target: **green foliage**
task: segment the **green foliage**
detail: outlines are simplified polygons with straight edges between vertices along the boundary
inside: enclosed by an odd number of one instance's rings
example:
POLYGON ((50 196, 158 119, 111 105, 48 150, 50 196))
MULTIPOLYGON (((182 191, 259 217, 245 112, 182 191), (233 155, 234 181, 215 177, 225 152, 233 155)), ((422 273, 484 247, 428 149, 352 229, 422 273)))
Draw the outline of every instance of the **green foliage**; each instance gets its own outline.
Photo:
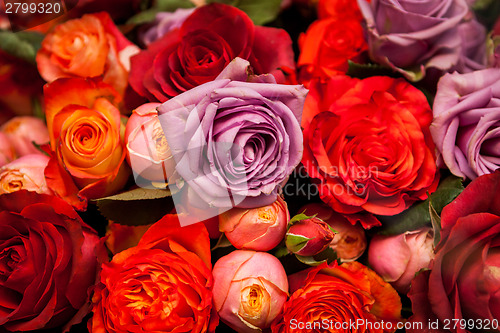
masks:
POLYGON ((0 31, 0 48, 6 52, 14 56, 22 59, 32 64, 36 64, 35 60, 37 51, 39 50, 42 41, 44 37, 42 34, 34 32, 20 32, 0 31))
POLYGON ((262 25, 270 22, 274 20, 278 15, 280 11, 281 0, 208 0, 207 3, 214 3, 214 2, 227 4, 238 8, 245 12, 252 20, 256 25, 262 25))
POLYGON ((127 22, 127 24, 143 24, 151 22, 155 19, 157 13, 162 12, 172 12, 179 8, 193 8, 194 4, 188 0, 156 0, 152 7, 137 14, 130 18, 127 22))
POLYGON ((435 210, 436 214, 440 214, 443 208, 457 197, 462 192, 464 188, 460 177, 450 176, 441 181, 436 191, 430 195, 431 196, 424 201, 416 204, 398 215, 392 216, 376 216, 384 224, 379 230, 379 234, 390 235, 400 234, 404 232, 418 229, 431 223, 431 216, 429 210, 430 201, 435 210))
POLYGON ((171 212, 174 206, 173 202, 170 197, 170 192, 166 190, 138 188, 129 191, 123 192, 119 194, 103 198, 97 200, 97 205, 100 212, 108 219, 120 224, 134 226, 151 224, 159 220, 165 215, 171 212))

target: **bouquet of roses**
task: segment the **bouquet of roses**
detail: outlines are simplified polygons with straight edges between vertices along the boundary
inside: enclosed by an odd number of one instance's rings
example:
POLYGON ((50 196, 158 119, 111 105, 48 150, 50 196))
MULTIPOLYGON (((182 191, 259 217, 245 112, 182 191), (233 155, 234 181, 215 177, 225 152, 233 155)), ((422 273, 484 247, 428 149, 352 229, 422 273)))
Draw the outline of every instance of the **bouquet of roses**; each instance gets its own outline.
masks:
POLYGON ((195 0, 3 0, 0 21, 0 332, 249 332, 451 332, 500 331, 500 48, 500 2, 493 0, 257 0, 251 1, 195 0))

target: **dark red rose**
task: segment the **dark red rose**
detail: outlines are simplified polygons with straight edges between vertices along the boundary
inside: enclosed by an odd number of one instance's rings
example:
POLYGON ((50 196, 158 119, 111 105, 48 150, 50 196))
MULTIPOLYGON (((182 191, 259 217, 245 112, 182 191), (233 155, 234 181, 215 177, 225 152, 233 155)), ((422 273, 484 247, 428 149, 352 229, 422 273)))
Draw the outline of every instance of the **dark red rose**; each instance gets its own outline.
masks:
POLYGON ((500 170, 477 178, 452 202, 443 209, 441 217, 442 228, 441 233, 441 240, 436 249, 436 255, 430 270, 421 273, 413 280, 409 296, 412 301, 414 315, 411 319, 415 322, 422 322, 424 329, 417 332, 465 332, 485 330, 489 326, 490 331, 497 331, 500 317, 500 197, 500 170), (439 325, 437 329, 428 325, 439 320, 439 325))
POLYGON ((237 57, 248 60, 256 74, 272 73, 279 83, 285 83, 284 73, 279 69, 283 67, 285 71, 294 67, 293 54, 290 37, 285 30, 269 27, 255 26, 248 16, 242 11, 232 6, 215 3, 198 8, 187 18, 179 29, 174 29, 148 46, 148 49, 143 51, 131 58, 131 69, 129 81, 134 90, 151 101, 158 101, 163 102, 172 97, 201 84, 214 80, 230 61, 237 57))
POLYGON ((0 196, 0 327, 9 331, 25 331, 54 328, 65 325, 68 329, 72 324, 80 322, 87 313, 90 306, 89 295, 92 287, 96 282, 100 264, 106 257, 105 248, 95 231, 85 224, 69 204, 56 197, 23 190, 0 196))

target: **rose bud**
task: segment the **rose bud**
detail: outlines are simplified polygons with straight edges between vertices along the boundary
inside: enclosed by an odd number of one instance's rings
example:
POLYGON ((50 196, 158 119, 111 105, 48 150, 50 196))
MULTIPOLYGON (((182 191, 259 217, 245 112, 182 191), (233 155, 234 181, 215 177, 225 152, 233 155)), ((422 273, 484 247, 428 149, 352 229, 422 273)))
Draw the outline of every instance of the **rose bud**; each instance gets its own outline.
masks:
POLYGON ((331 248, 336 251, 338 257, 343 262, 353 261, 360 257, 364 252, 367 246, 367 242, 365 232, 362 226, 368 228, 376 224, 377 221, 372 221, 372 215, 364 215, 360 214, 346 215, 340 214, 334 211, 325 204, 312 203, 305 206, 300 210, 305 210, 305 214, 310 215, 315 215, 324 221, 336 232, 330 245, 331 248), (360 220, 360 224, 356 223, 360 220))
POLYGON ((251 209, 237 208, 233 208, 219 215, 219 230, 224 233, 232 245, 239 249, 247 249, 259 251, 268 251, 278 245, 285 235, 287 226, 290 216, 286 202, 279 196, 274 203, 269 205, 251 209))
POLYGON ((49 136, 47 127, 44 121, 38 118, 30 116, 19 116, 11 119, 0 127, 0 131, 6 134, 9 140, 13 146, 18 156, 22 156, 30 154, 41 154, 40 150, 33 144, 40 145, 45 144, 49 142, 49 136))
POLYGON ((48 163, 50 157, 40 154, 29 154, 21 157, 7 164, 0 168, 0 194, 15 192, 23 189, 39 193, 52 194, 52 191, 47 186, 44 174, 44 170, 48 163))
POLYGON ((218 260, 213 267, 214 284, 213 289, 215 307, 222 321, 239 333, 253 332, 259 332, 268 327, 281 311, 288 296, 288 282, 286 273, 280 261, 269 253, 240 250, 236 250, 218 260))
POLYGON ((286 234, 285 239, 286 246, 292 253, 303 256, 313 256, 321 252, 327 248, 333 239, 335 234, 333 230, 329 226, 329 225, 319 218, 313 216, 305 218, 294 223, 290 226, 286 234))
POLYGON ((148 180, 163 183, 167 182, 167 176, 173 175, 175 168, 175 164, 158 118, 156 108, 161 103, 147 103, 134 110, 127 123, 125 134, 125 141, 127 149, 127 160, 136 175, 148 180))
POLYGON ((410 283, 418 271, 429 266, 430 261, 434 258, 433 243, 433 233, 432 229, 428 227, 413 231, 408 231, 402 234, 391 236, 386 236, 376 235, 371 240, 368 252, 368 260, 371 267, 386 281, 392 284, 394 288, 400 292, 405 294, 409 291, 410 283))
POLYGON ((0 166, 2 166, 10 162, 15 159, 15 151, 6 134, 0 132, 0 166))

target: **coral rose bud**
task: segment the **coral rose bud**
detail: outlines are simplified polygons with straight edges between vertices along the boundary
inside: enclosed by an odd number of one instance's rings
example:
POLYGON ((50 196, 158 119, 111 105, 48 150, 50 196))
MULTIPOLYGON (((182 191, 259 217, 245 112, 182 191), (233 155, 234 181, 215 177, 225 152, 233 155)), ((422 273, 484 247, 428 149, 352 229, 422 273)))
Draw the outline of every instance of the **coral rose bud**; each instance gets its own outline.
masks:
POLYGON ((136 177, 137 182, 137 175, 148 180, 163 183, 167 182, 167 176, 173 175, 175 168, 175 162, 172 157, 169 147, 158 118, 156 108, 161 103, 147 103, 134 110, 127 123, 125 134, 125 139, 127 150, 127 161, 132 168, 136 177))
POLYGON ((429 266, 430 261, 434 258, 433 243, 433 232, 431 228, 423 228, 418 230, 406 232, 402 234, 391 236, 386 236, 376 235, 371 240, 368 252, 368 260, 371 267, 386 281, 392 284, 395 289, 403 293, 409 292, 410 283, 418 271, 429 266))
POLYGON ((30 116, 19 116, 11 119, 0 127, 0 131, 7 135, 9 140, 13 146, 18 156, 22 156, 30 154, 41 154, 40 150, 33 144, 40 145, 45 144, 49 142, 49 135, 47 127, 44 121, 38 118, 30 116))
POLYGON ((360 215, 352 216, 340 214, 332 210, 331 208, 324 204, 311 203, 305 206, 300 210, 305 212, 305 214, 310 215, 318 214, 316 216, 324 221, 336 232, 330 245, 330 246, 336 253, 338 258, 343 262, 349 262, 357 259, 365 252, 367 245, 367 241, 364 229, 361 225, 366 225, 372 226, 374 222, 370 221, 371 214, 367 217, 360 215), (359 220, 361 224, 357 223, 359 220))
POLYGON ((303 256, 313 256, 321 252, 327 248, 333 239, 335 234, 328 224, 316 217, 310 217, 298 221, 292 224, 288 230, 285 239, 286 247, 293 253, 303 256))
POLYGON ((15 151, 6 134, 0 132, 0 166, 2 166, 10 162, 15 159, 15 151))
POLYGON ((288 296, 288 281, 284 268, 277 258, 268 253, 240 250, 236 250, 218 260, 213 267, 214 285, 213 290, 215 307, 222 321, 239 333, 259 332, 268 327, 281 311, 288 296))
POLYGON ((0 168, 0 194, 10 193, 24 189, 29 191, 33 191, 42 194, 52 194, 52 192, 47 186, 44 174, 44 170, 48 163, 50 157, 40 154, 29 154, 21 157, 7 164, 0 168))
POLYGON ((278 199, 272 204, 265 206, 251 209, 237 208, 233 208, 219 215, 219 230, 224 233, 232 245, 239 249, 246 249, 260 251, 268 251, 278 245, 285 236, 287 224, 290 218, 289 212, 286 202, 278 195, 278 199))

